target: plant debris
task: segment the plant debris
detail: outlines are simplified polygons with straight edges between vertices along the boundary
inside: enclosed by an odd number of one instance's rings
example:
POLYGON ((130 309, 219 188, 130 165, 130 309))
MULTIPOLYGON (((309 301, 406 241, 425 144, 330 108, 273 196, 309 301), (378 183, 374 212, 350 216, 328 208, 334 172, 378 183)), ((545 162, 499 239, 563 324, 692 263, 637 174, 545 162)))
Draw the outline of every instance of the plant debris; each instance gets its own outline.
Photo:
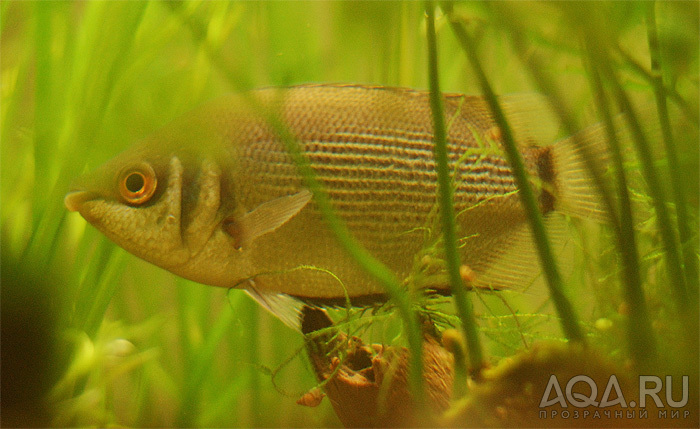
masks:
MULTIPOLYGON (((304 311, 303 331, 309 339, 307 348, 315 372, 338 417, 346 427, 404 427, 435 422, 425 421, 431 417, 422 413, 410 394, 408 382, 409 350, 404 347, 386 347, 378 344, 366 345, 359 338, 336 332, 330 334, 328 328, 332 327, 332 322, 324 310, 306 307, 304 311)), ((431 415, 443 414, 450 406, 453 388, 454 373, 453 357, 433 335, 426 335, 423 347, 424 371, 427 405, 431 415)), ((308 392, 300 401, 306 406, 310 398, 308 392)))

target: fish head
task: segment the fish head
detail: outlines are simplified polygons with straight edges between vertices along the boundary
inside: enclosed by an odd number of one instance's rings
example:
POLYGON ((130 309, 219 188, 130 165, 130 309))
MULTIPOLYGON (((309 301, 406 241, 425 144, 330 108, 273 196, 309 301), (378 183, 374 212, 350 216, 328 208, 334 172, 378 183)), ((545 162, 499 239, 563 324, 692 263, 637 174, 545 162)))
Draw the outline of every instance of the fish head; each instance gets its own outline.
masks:
POLYGON ((74 180, 64 201, 70 211, 76 212, 111 240, 132 254, 181 276, 203 283, 230 287, 236 278, 245 275, 245 250, 236 246, 234 238, 221 231, 222 220, 237 210, 231 175, 235 167, 220 161, 232 158, 221 152, 226 137, 207 124, 191 123, 182 126, 171 126, 120 154, 95 170, 74 180))

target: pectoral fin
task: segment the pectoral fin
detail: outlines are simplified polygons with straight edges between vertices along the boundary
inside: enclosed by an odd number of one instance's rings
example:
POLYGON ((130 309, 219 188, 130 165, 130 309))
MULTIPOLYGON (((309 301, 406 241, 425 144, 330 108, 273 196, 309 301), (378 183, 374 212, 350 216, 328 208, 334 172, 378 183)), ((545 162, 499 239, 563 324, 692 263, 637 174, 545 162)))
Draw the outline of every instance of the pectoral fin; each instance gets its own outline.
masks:
POLYGON ((232 216, 224 220, 222 227, 228 234, 234 238, 236 248, 241 249, 246 245, 252 242, 258 237, 271 232, 283 225, 301 211, 311 199, 312 195, 308 190, 303 190, 295 194, 277 198, 264 203, 239 218, 232 216))

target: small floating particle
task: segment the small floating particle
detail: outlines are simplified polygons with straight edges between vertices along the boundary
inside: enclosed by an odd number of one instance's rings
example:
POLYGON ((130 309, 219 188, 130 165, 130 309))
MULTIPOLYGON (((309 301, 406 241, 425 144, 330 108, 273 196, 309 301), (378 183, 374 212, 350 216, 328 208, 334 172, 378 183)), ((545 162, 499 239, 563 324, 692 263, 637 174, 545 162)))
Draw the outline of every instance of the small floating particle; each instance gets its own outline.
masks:
POLYGON ((610 329, 613 325, 613 323, 610 319, 606 318, 600 318, 595 321, 594 325, 597 330, 602 331, 606 331, 610 329))

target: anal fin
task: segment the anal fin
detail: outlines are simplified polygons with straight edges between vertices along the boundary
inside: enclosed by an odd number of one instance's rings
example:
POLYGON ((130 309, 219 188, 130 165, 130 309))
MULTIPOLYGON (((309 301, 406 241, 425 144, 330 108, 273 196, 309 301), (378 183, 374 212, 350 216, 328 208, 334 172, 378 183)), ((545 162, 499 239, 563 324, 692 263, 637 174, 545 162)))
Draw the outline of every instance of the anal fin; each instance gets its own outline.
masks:
MULTIPOLYGON (((479 289, 506 290, 512 290, 536 294, 540 294, 539 287, 542 282, 538 280, 542 273, 539 255, 532 235, 530 225, 526 221, 511 234, 508 244, 492 250, 487 263, 483 269, 475 275, 473 285, 479 289)), ((554 212, 547 215, 544 219, 549 241, 560 271, 566 277, 571 271, 572 266, 571 243, 567 233, 568 227, 566 217, 560 213, 554 212)))
POLYGON ((303 302, 289 295, 272 292, 262 291, 257 288, 253 280, 250 280, 247 286, 243 288, 251 297, 270 313, 281 321, 287 326, 301 333, 302 314, 302 310, 305 305, 303 302))

